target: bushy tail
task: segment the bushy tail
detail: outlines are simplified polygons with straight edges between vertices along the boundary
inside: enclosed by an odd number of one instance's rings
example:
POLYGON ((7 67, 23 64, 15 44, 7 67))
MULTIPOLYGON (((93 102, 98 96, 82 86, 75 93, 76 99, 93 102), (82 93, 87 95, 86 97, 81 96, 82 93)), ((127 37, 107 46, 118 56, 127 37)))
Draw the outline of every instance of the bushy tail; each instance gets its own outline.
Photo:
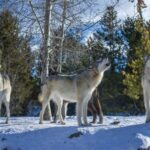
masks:
POLYGON ((40 92, 38 96, 38 100, 41 104, 42 103, 44 99, 44 95, 47 89, 46 90, 46 85, 43 85, 41 88, 41 94, 40 92))
POLYGON ((41 92, 38 96, 38 100, 41 104, 43 101, 43 97, 41 92))

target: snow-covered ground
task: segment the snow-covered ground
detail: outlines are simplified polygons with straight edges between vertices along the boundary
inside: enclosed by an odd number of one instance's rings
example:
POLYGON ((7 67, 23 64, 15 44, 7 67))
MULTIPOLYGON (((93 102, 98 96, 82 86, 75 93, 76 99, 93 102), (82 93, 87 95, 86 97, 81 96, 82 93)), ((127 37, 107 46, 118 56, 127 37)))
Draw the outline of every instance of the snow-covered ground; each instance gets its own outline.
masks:
MULTIPOLYGON (((91 126, 85 127, 78 127, 76 121, 76 117, 67 117, 66 121, 66 125, 63 126, 59 124, 50 124, 46 121, 43 125, 38 124, 40 118, 36 117, 12 117, 10 125, 2 124, 5 120, 4 118, 0 118, 0 150, 148 150, 150 147, 150 124, 144 124, 145 118, 144 116, 132 116, 128 117, 118 116, 104 116, 104 122, 102 125, 96 124, 91 126), (117 123, 119 120, 120 124, 112 124, 115 122, 117 123), (74 133, 77 133, 77 137, 74 137, 74 133), (68 137, 73 134, 73 138, 68 137), (78 135, 79 132, 79 137, 78 135)), ((92 119, 88 117, 89 121, 92 119)))

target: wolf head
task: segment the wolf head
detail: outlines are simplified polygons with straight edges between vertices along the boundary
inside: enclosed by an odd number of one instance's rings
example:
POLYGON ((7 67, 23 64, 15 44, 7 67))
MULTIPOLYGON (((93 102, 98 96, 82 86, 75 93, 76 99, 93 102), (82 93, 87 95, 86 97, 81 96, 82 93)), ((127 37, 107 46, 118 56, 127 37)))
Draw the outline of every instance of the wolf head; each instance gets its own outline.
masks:
POLYGON ((111 67, 111 65, 108 59, 109 58, 105 58, 103 59, 99 59, 97 62, 97 69, 99 72, 103 72, 107 70, 111 67))

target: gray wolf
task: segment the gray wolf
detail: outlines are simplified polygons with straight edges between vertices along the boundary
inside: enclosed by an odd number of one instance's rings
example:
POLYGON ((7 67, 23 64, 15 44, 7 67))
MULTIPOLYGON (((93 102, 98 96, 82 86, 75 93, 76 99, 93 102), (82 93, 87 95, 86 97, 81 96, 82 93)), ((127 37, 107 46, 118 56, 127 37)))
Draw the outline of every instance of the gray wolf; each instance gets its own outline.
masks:
POLYGON ((100 83, 103 77, 105 71, 109 69, 110 68, 110 64, 108 59, 106 57, 105 59, 101 59, 97 61, 95 65, 90 69, 88 69, 79 74, 66 76, 51 76, 46 80, 45 84, 41 87, 41 91, 42 91, 39 95, 39 101, 42 102, 42 109, 40 113, 40 123, 44 122, 43 121, 43 116, 45 109, 48 104, 50 100, 52 100, 56 103, 58 107, 58 111, 59 119, 61 124, 65 124, 63 120, 61 110, 62 110, 63 100, 66 100, 70 102, 75 102, 77 106, 76 107, 77 121, 79 126, 84 125, 88 125, 87 117, 87 113, 88 103, 91 97, 93 92, 97 87, 100 83), (83 124, 82 121, 82 116, 83 118, 83 124))
POLYGON ((100 101, 100 98, 98 88, 96 88, 96 89, 93 93, 91 98, 88 104, 88 109, 91 113, 93 117, 93 121, 90 123, 96 123, 97 117, 97 115, 99 120, 98 123, 101 124, 103 123, 103 113, 100 101))
POLYGON ((146 57, 145 58, 145 64, 144 71, 142 77, 142 84, 143 90, 144 102, 146 113, 146 122, 150 122, 150 57, 148 56, 146 57))
POLYGON ((9 105, 10 105, 11 88, 10 80, 8 76, 4 74, 0 73, 0 114, 1 112, 1 107, 3 102, 5 104, 7 116, 6 121, 7 125, 9 123, 10 111, 9 105))

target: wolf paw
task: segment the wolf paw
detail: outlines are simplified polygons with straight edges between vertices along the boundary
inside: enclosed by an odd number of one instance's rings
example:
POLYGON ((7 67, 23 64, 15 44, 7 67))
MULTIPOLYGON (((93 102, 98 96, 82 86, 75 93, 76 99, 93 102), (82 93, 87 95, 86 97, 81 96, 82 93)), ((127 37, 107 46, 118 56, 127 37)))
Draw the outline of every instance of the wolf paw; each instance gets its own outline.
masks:
POLYGON ((41 122, 40 120, 39 124, 43 124, 42 120, 41 122))
POLYGON ((95 121, 91 121, 90 124, 95 124, 97 122, 95 121))
POLYGON ((100 121, 96 124, 103 124, 103 121, 100 121))
POLYGON ((7 120, 6 119, 5 124, 10 124, 10 122, 11 121, 7 120))
POLYGON ((87 124, 85 124, 81 125, 86 127, 87 126, 92 126, 92 124, 90 123, 85 123, 87 124))
POLYGON ((78 126, 84 126, 84 124, 82 123, 78 123, 78 126))
POLYGON ((50 123, 57 123, 57 121, 50 121, 50 123))
POLYGON ((9 124, 10 123, 10 119, 8 118, 6 118, 5 124, 9 124))
POLYGON ((65 125, 67 123, 63 122, 59 122, 62 124, 60 125, 65 125))
POLYGON ((99 121, 98 124, 103 124, 103 117, 101 117, 103 116, 99 117, 99 121))

